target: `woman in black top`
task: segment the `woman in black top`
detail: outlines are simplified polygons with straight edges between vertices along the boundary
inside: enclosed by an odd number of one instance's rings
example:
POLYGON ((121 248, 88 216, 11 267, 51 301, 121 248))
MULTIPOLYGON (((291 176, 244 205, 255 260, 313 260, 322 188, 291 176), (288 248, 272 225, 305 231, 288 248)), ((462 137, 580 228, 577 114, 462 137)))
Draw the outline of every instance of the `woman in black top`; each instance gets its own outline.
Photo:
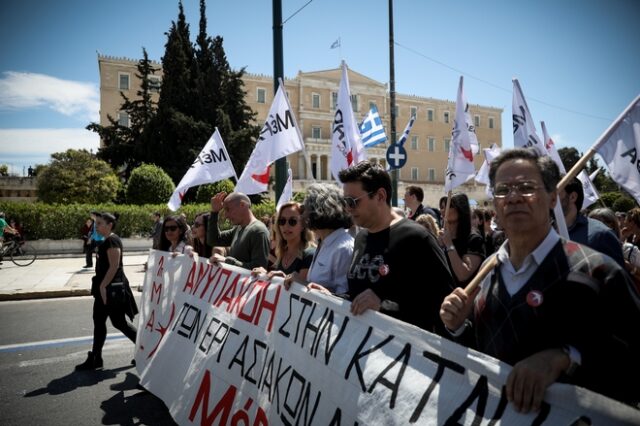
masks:
POLYGON ((112 232, 116 225, 117 218, 109 213, 100 213, 96 219, 96 228, 98 233, 106 238, 98 248, 96 270, 96 274, 92 279, 91 293, 94 297, 93 313, 94 333, 93 348, 88 354, 87 360, 83 363, 76 366, 76 370, 89 370, 102 368, 103 362, 101 355, 107 332, 106 321, 109 316, 114 327, 119 330, 134 343, 136 339, 136 328, 125 319, 126 314, 132 321, 138 310, 123 270, 122 257, 123 247, 120 238, 112 232), (107 299, 108 286, 113 283, 123 283, 124 290, 127 294, 126 303, 115 303, 107 299))
POLYGON ((193 244, 193 249, 200 257, 209 258, 212 256, 213 247, 207 244, 206 241, 207 227, 209 216, 208 212, 205 212, 197 214, 191 229, 193 244))
POLYGON ((484 242, 479 234, 471 231, 471 210, 467 196, 461 192, 452 196, 449 208, 444 219, 445 227, 439 234, 439 241, 444 249, 454 280, 458 286, 464 286, 474 277, 485 257, 484 242))

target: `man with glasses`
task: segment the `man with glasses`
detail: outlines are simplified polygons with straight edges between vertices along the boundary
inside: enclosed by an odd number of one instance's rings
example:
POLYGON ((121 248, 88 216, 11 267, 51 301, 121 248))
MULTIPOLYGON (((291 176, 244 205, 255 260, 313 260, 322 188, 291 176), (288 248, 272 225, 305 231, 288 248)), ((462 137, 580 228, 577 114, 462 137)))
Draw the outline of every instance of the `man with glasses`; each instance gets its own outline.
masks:
POLYGON ((221 192, 211 198, 211 213, 208 220, 207 235, 207 244, 214 246, 214 253, 209 260, 213 263, 227 263, 250 270, 257 267, 267 268, 269 249, 269 232, 266 226, 254 216, 250 208, 251 202, 248 196, 242 193, 236 192, 229 194, 221 192), (229 230, 221 231, 218 225, 218 218, 219 212, 224 209, 225 217, 235 226, 229 230))
POLYGON ((389 174, 379 166, 368 162, 362 162, 340 172, 339 177, 343 185, 344 198, 355 224, 363 228, 356 236, 351 264, 347 275, 352 314, 358 315, 369 309, 380 311, 429 331, 444 332, 437 315, 442 299, 453 289, 453 281, 443 253, 433 235, 420 225, 394 213, 391 207, 391 180, 389 174))
POLYGON ((637 314, 623 321, 615 309, 628 309, 631 297, 617 297, 628 289, 624 271, 610 258, 585 246, 561 239, 551 225, 551 211, 557 199, 556 186, 560 177, 557 165, 548 157, 538 157, 535 152, 524 149, 514 149, 503 153, 492 162, 490 172, 496 215, 508 238, 497 252, 497 267, 487 275, 477 290, 457 288, 444 300, 440 312, 441 319, 451 333, 458 336, 465 335, 473 347, 514 366, 506 380, 506 395, 518 412, 539 411, 547 387, 555 381, 574 383, 623 400, 633 400, 637 395, 637 368, 631 368, 632 352, 628 350, 637 322, 637 314), (472 328, 474 333, 464 333, 467 328, 472 328))

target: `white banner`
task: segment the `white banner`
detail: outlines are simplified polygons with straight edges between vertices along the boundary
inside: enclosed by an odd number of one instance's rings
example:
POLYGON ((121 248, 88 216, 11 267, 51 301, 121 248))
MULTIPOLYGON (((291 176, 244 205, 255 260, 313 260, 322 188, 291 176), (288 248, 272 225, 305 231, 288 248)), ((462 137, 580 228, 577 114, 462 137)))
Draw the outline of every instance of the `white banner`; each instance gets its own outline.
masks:
POLYGON ((184 195, 188 189, 194 186, 216 182, 229 177, 237 177, 224 143, 217 128, 205 146, 196 158, 190 168, 177 186, 167 205, 172 211, 176 211, 180 206, 184 195))
POLYGON ((288 202, 292 199, 293 195, 292 184, 292 171, 289 167, 288 172, 288 177, 280 197, 278 201, 276 206, 276 210, 279 210, 281 206, 288 202))
POLYGON ((288 155, 304 149, 303 141, 292 110, 281 81, 255 147, 235 187, 235 191, 247 194, 254 194, 268 191, 268 186, 270 166, 273 162, 288 155))
POLYGON ((337 102, 332 129, 330 168, 332 174, 335 180, 339 182, 338 173, 342 170, 347 168, 361 161, 366 160, 366 152, 361 140, 360 131, 357 123, 355 119, 352 107, 347 68, 346 62, 342 61, 342 75, 337 98, 337 102))
POLYGON ((581 209, 585 209, 597 202, 600 197, 598 192, 586 171, 583 169, 577 176, 578 180, 582 183, 583 188, 584 198, 583 203, 581 209))
POLYGON ((637 155, 640 151, 640 96, 638 96, 627 109, 623 115, 612 125, 612 131, 610 135, 596 146, 595 149, 603 158, 607 165, 612 178, 640 203, 640 162, 637 155))
POLYGON ((167 252, 151 251, 142 297, 135 357, 141 385, 163 400, 177 423, 183 425, 368 425, 489 424, 496 422, 509 425, 530 424, 569 425, 582 416, 594 424, 627 424, 640 422, 640 412, 584 389, 556 383, 548 389, 542 411, 525 415, 516 413, 506 399, 503 389, 510 367, 494 359, 412 326, 373 311, 354 317, 349 312, 349 302, 310 291, 295 283, 288 292, 277 278, 273 283, 250 277, 249 271, 227 265, 217 266, 183 255, 174 258, 167 252))
POLYGON ((490 185, 490 181, 489 177, 490 167, 491 162, 502 152, 501 147, 496 144, 492 144, 490 148, 484 148, 483 151, 484 156, 484 160, 475 178, 476 182, 481 183, 486 185, 485 192, 489 198, 493 199, 493 194, 490 185))
POLYGON ((463 78, 461 75, 459 83, 456 106, 456 115, 452 132, 452 138, 449 151, 447 168, 445 172, 446 176, 445 183, 445 192, 451 191, 471 179, 475 176, 474 155, 478 153, 479 149, 477 138, 475 132, 475 127, 468 111, 468 105, 465 98, 463 88, 463 78))
POLYGON ((513 83, 512 113, 514 142, 514 147, 518 148, 527 147, 532 147, 536 149, 540 155, 548 155, 545 146, 536 132, 535 125, 518 80, 514 78, 513 83))

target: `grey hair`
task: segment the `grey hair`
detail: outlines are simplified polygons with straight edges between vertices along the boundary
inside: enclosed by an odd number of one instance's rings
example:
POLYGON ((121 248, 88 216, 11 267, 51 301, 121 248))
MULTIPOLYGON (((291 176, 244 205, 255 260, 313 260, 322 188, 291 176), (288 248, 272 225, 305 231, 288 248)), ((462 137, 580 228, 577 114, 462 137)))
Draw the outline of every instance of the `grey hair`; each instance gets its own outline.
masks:
POLYGON ((240 192, 232 192, 225 197, 225 201, 230 202, 237 201, 241 201, 245 203, 248 207, 251 207, 251 201, 249 197, 245 194, 240 192))
POLYGON ((308 225, 310 229, 330 229, 349 228, 352 223, 350 214, 348 213, 346 203, 340 189, 334 185, 321 183, 316 183, 309 186, 306 190, 306 196, 304 200, 304 211, 308 221, 308 225))
POLYGON ((500 166, 504 163, 510 160, 523 160, 532 162, 540 173, 546 192, 550 193, 554 191, 560 179, 560 172, 556 163, 552 160, 550 156, 540 156, 535 150, 528 148, 516 148, 503 152, 491 162, 489 176, 491 189, 495 186, 495 177, 500 166))

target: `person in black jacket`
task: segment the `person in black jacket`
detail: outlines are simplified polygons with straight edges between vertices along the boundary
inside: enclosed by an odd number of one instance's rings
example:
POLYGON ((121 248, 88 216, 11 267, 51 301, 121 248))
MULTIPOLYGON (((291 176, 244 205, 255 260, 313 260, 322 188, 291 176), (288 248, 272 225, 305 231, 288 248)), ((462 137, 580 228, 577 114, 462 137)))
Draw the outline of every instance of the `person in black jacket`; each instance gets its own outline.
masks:
POLYGON ((114 327, 119 330, 135 344, 137 329, 125 319, 125 315, 132 319, 137 314, 138 310, 127 280, 124 274, 122 261, 123 251, 122 241, 113 231, 117 222, 116 217, 109 213, 99 213, 96 218, 96 231, 106 239, 98 247, 96 270, 96 274, 92 279, 91 293, 94 297, 93 314, 94 331, 92 351, 89 351, 86 361, 76 366, 76 370, 91 370, 103 368, 102 350, 106 339, 107 330, 106 321, 109 317, 114 327), (108 297, 107 292, 123 296, 118 301, 108 297))

